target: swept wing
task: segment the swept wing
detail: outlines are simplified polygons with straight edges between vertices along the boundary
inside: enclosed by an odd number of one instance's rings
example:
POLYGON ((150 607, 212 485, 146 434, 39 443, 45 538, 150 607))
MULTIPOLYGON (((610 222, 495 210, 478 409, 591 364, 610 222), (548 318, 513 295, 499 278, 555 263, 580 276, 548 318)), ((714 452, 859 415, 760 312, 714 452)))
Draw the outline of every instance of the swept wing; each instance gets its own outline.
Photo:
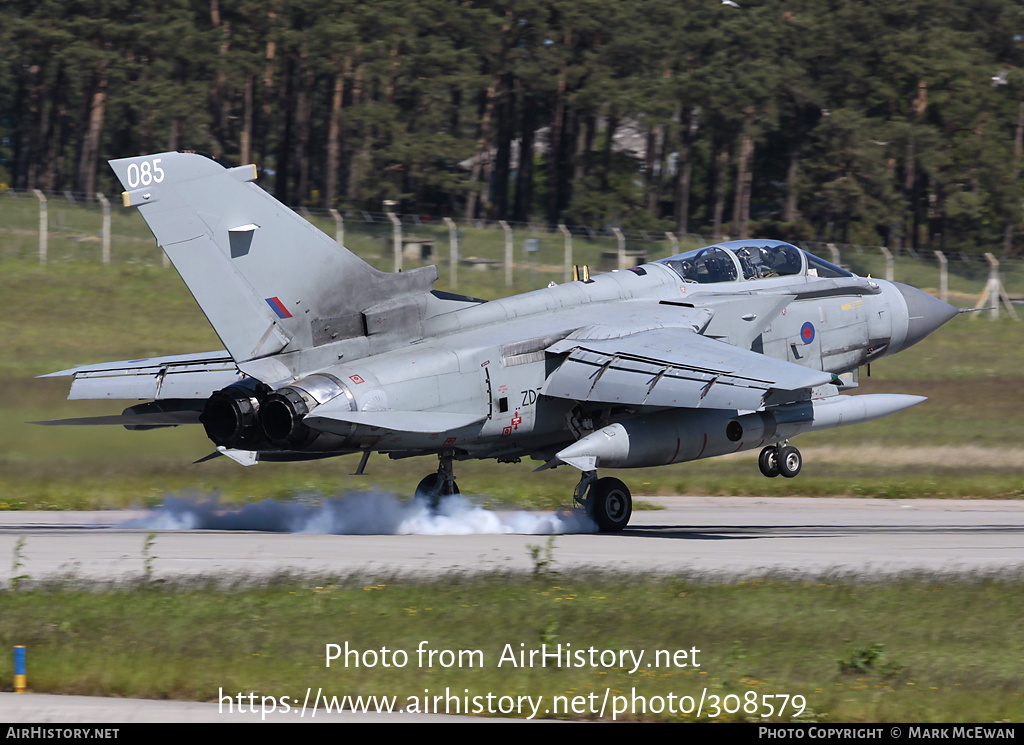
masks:
POLYGON ((48 374, 40 377, 74 377, 68 399, 206 399, 215 392, 240 380, 242 376, 230 355, 225 350, 172 356, 112 362, 77 367, 48 374))
POLYGON ((568 354, 567 358, 548 379, 542 391, 545 395, 579 401, 658 406, 754 410, 762 406, 768 393, 775 390, 792 391, 811 388, 832 382, 833 374, 806 368, 704 337, 685 328, 671 327, 656 329, 612 339, 567 338, 549 347, 547 352, 568 354))

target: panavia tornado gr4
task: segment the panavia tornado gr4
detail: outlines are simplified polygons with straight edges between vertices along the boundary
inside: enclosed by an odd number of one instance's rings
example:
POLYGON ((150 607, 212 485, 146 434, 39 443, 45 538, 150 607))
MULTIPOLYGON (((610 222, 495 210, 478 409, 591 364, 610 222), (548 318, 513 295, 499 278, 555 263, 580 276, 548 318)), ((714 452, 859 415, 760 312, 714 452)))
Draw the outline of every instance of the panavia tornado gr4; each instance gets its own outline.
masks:
POLYGON ((775 240, 729 241, 638 266, 490 302, 433 290, 437 267, 388 274, 374 269, 255 185, 255 166, 228 167, 196 153, 169 152, 112 161, 127 206, 137 207, 221 339, 224 351, 84 366, 52 374, 73 377, 69 398, 144 399, 120 415, 54 422, 123 424, 132 430, 200 423, 220 453, 246 464, 362 453, 361 472, 371 451, 397 458, 434 454, 440 467, 421 481, 416 491, 435 501, 458 492, 452 463, 464 459, 537 460, 543 469, 569 464, 583 473, 573 497, 605 532, 623 530, 632 515, 631 492, 618 478, 598 477, 598 469, 656 466, 760 448, 759 468, 767 476, 796 477, 802 457, 787 441, 799 433, 870 421, 924 401, 912 395, 844 395, 857 384, 857 367, 910 347, 958 314, 958 309, 907 285, 860 277, 795 247, 775 240))

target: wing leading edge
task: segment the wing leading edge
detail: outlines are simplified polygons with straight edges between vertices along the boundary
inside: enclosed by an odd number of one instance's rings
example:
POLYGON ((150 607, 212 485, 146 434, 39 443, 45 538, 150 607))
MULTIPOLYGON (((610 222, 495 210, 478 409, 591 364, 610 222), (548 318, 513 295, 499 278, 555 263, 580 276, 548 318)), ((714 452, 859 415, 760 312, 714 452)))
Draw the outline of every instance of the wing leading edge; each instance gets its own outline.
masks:
POLYGON ((549 376, 542 393, 549 396, 580 401, 635 405, 752 410, 762 407, 770 391, 808 389, 833 382, 833 374, 806 368, 704 337, 685 328, 662 328, 613 339, 565 339, 547 348, 548 353, 569 354, 559 368, 549 376))

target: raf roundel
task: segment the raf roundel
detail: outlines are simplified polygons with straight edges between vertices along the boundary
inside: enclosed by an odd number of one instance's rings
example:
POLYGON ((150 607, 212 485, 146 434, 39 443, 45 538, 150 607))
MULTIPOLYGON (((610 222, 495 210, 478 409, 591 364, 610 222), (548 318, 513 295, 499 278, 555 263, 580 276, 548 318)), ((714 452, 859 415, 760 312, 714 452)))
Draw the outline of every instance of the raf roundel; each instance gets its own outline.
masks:
POLYGON ((815 334, 815 330, 813 324, 810 322, 805 322, 801 328, 800 333, 800 337, 804 344, 809 344, 814 340, 815 334))

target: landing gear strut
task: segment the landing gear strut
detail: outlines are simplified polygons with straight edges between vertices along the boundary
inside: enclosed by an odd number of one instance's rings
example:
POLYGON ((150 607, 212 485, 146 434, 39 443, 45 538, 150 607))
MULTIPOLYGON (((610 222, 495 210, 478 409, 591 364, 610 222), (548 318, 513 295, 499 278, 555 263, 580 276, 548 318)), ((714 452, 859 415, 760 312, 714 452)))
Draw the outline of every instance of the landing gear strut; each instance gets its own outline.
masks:
POLYGON ((615 478, 607 477, 598 479, 596 471, 584 471, 574 493, 574 501, 582 505, 588 514, 598 526, 601 532, 620 532, 626 527, 631 516, 632 508, 631 494, 623 482, 615 478))
POLYGON ((445 451, 439 454, 439 464, 438 471, 423 478, 416 487, 414 499, 427 500, 431 509, 435 511, 445 497, 459 494, 460 492, 455 480, 453 467, 454 451, 445 451))
POLYGON ((802 455, 798 449, 785 443, 779 445, 766 447, 759 454, 758 465, 761 473, 767 477, 773 478, 781 474, 784 478, 792 478, 799 474, 802 467, 802 455))

